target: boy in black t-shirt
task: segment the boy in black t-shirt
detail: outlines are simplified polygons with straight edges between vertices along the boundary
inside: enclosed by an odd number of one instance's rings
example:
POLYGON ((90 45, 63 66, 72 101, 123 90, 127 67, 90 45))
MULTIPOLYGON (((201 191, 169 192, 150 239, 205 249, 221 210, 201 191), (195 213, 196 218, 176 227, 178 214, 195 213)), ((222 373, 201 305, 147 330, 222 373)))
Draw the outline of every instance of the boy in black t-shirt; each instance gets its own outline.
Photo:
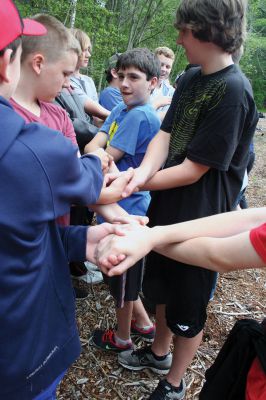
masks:
MULTIPOLYGON (((159 132, 151 142, 141 166, 135 170, 135 175, 124 194, 129 195, 136 187, 154 191, 148 213, 151 226, 172 224, 231 210, 240 190, 248 159, 248 149, 253 136, 258 118, 250 84, 237 66, 233 64, 231 55, 243 44, 245 32, 245 9, 246 5, 244 0, 182 0, 176 14, 176 27, 179 31, 177 43, 184 47, 189 63, 198 64, 200 68, 192 68, 184 75, 159 132), (157 173, 163 164, 165 168, 157 173)), ((156 305, 156 336, 151 348, 141 349, 134 352, 126 352, 119 355, 119 362, 128 369, 137 370, 148 368, 168 375, 160 383, 149 399, 163 400, 168 398, 181 399, 185 396, 185 383, 182 377, 193 358, 201 341, 203 328, 206 320, 206 309, 209 299, 214 277, 213 272, 192 266, 188 268, 183 264, 152 252, 147 259, 143 285, 144 295, 156 305), (169 348, 173 338, 174 345, 173 360, 169 371, 165 361, 169 356, 169 348)))

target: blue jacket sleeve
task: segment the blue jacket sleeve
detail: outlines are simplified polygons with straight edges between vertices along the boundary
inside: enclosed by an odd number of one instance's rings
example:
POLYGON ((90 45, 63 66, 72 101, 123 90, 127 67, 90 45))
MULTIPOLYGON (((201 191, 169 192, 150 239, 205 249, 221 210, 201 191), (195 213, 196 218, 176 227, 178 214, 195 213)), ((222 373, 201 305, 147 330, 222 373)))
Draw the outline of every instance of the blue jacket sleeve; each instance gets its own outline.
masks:
POLYGON ((59 227, 60 234, 65 252, 67 258, 69 262, 72 261, 86 261, 86 247, 87 235, 88 227, 84 226, 69 226, 67 227, 59 227))

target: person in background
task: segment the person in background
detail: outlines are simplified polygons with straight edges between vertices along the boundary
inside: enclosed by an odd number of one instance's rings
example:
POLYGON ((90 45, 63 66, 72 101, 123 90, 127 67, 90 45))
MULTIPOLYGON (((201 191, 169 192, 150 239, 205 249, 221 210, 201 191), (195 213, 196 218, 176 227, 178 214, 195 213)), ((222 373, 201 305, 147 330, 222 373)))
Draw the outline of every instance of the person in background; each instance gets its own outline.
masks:
POLYGON ((118 76, 117 77, 116 65, 118 60, 121 53, 116 53, 108 59, 107 69, 105 70, 106 78, 108 85, 106 88, 101 91, 99 98, 99 103, 105 108, 110 111, 123 100, 120 90, 118 76))
POLYGON ((174 52, 170 48, 166 47, 157 47, 154 52, 158 58, 160 62, 161 66, 161 71, 159 80, 157 85, 151 95, 151 100, 152 104, 158 113, 158 114, 162 122, 165 115, 167 110, 168 110, 175 90, 173 86, 169 82, 169 78, 175 58, 174 52))
POLYGON ((91 77, 86 76, 88 75, 81 74, 80 70, 83 68, 87 68, 91 55, 92 47, 90 39, 86 33, 79 29, 71 29, 72 33, 79 43, 81 48, 81 56, 80 56, 73 75, 71 77, 71 84, 75 91, 78 95, 84 107, 85 112, 92 116, 93 116, 95 124, 100 126, 102 123, 110 113, 110 111, 101 106, 98 102, 98 96, 96 90, 95 85, 91 77))

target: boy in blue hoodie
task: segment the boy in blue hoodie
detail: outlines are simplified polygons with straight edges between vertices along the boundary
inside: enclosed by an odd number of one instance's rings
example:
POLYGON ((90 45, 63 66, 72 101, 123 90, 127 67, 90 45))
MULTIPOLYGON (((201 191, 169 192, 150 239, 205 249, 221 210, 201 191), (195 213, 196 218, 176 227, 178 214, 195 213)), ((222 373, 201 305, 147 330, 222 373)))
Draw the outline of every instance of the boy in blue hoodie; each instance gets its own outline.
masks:
POLYGON ((76 157, 76 148, 58 132, 36 123, 27 124, 13 109, 8 100, 13 94, 20 76, 21 35, 45 35, 46 29, 36 21, 22 20, 12 0, 2 0, 0 11, 0 156, 1 183, 0 190, 0 256, 1 266, 0 289, 0 398, 9 400, 54 399, 56 387, 67 369, 80 354, 80 346, 75 317, 75 305, 68 265, 69 261, 94 260, 93 256, 96 242, 114 229, 111 225, 107 224, 97 227, 58 227, 55 222, 56 218, 66 213, 72 203, 90 204, 96 201, 101 190, 103 180, 100 159, 94 155, 84 156, 81 160, 76 157))

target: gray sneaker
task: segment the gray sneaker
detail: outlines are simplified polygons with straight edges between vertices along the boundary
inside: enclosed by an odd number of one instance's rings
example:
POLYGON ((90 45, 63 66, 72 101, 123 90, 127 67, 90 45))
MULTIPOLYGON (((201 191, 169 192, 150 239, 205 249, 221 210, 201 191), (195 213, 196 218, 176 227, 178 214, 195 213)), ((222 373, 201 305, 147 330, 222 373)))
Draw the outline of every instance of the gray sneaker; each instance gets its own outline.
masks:
POLYGON ((96 265, 90 262, 86 262, 84 263, 87 269, 87 273, 81 276, 77 277, 74 278, 77 279, 77 280, 85 282, 89 284, 94 284, 99 283, 103 281, 103 277, 101 272, 96 265))
POLYGON ((184 379, 182 379, 179 388, 176 388, 171 385, 166 379, 162 379, 164 380, 161 380, 156 388, 151 395, 148 400, 180 400, 184 399, 185 394, 186 390, 186 385, 184 379))
POLYGON ((133 351, 132 350, 123 352, 118 355, 118 362, 125 368, 130 370, 137 371, 147 368, 158 374, 167 374, 170 368, 172 361, 172 354, 169 352, 163 360, 159 360, 155 359, 151 350, 151 346, 147 346, 140 349, 133 351))

